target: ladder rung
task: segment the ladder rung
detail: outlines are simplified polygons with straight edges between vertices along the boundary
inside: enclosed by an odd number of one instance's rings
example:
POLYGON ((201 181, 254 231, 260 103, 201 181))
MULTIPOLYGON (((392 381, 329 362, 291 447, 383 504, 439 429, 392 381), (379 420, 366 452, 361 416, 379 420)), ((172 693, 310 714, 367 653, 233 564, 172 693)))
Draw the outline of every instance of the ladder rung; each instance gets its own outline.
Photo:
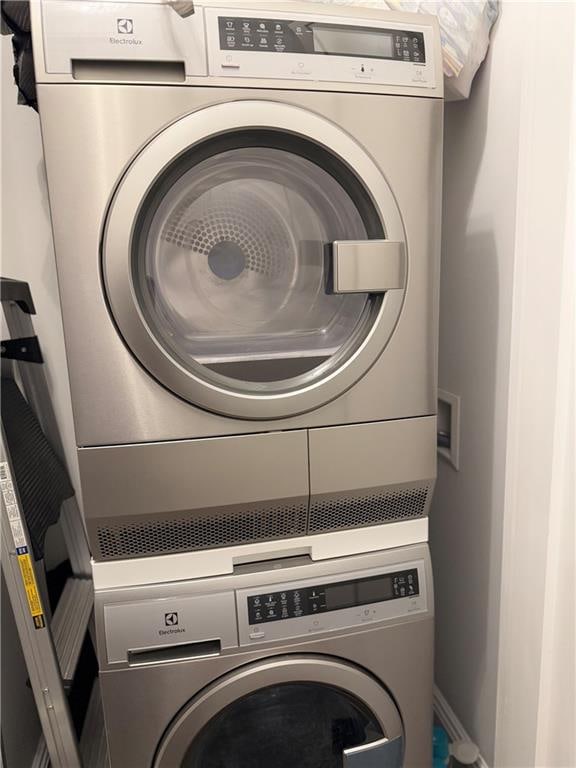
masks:
POLYGON ((100 692, 99 681, 97 678, 93 686, 80 741, 80 748, 83 768, 109 768, 108 752, 100 692))
POLYGON ((93 590, 91 580, 85 579, 69 578, 65 586, 55 610, 51 624, 54 644, 59 661, 64 687, 71 685, 90 619, 93 605, 93 590))
POLYGON ((42 733, 39 738, 37 748, 30 768, 50 768, 50 759, 45 739, 42 733))

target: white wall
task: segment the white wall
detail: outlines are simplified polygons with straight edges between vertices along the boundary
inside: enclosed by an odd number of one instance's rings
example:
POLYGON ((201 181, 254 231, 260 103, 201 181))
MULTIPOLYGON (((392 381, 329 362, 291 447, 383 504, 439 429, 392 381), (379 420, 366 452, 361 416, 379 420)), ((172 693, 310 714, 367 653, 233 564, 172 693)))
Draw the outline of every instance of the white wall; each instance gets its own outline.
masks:
MULTIPOLYGON (((54 258, 38 115, 32 109, 17 105, 17 91, 12 79, 12 55, 10 37, 1 37, 2 135, 2 254, 0 271, 2 276, 26 280, 30 283, 37 312, 34 320, 45 360, 45 367, 74 485, 78 487, 78 478, 74 447, 73 427, 54 258)), ((2 686, 2 732, 8 768, 28 768, 39 736, 39 724, 31 691, 26 685, 27 675, 6 591, 2 586, 2 637, 1 660, 2 686)), ((61 558, 62 545, 55 528, 47 542, 46 559, 55 563, 61 558)))
POLYGON ((17 91, 12 78, 12 54, 10 37, 1 37, 2 107, 2 253, 1 266, 2 276, 25 280, 30 284, 37 312, 34 321, 38 331, 56 414, 60 427, 73 484, 79 488, 71 407, 50 220, 39 120, 38 114, 30 108, 17 105, 17 91))
MULTIPOLYGON (((544 587, 548 558, 547 533, 551 510, 546 494, 552 466, 552 436, 545 429, 554 425, 563 231, 566 215, 566 156, 568 151, 570 88, 574 49, 573 4, 504 2, 487 61, 474 86, 470 102, 446 105, 445 168, 439 386, 462 397, 460 473, 441 461, 437 491, 431 515, 431 542, 435 566, 437 613, 437 684, 491 766, 536 766, 536 739, 546 599, 544 587), (559 30, 558 37, 548 41, 550 29, 559 30), (525 292, 527 275, 534 290, 525 292)), ((573 733, 566 709, 562 721, 566 730, 573 733)))
POLYGON ((512 293, 514 257, 521 64, 519 53, 523 11, 521 2, 507 5, 493 33, 489 55, 474 84, 470 101, 446 105, 443 234, 441 280, 439 387, 462 397, 461 423, 460 472, 440 459, 438 483, 431 515, 431 545, 435 569, 437 632, 437 684, 491 765, 494 757, 501 553, 512 293))

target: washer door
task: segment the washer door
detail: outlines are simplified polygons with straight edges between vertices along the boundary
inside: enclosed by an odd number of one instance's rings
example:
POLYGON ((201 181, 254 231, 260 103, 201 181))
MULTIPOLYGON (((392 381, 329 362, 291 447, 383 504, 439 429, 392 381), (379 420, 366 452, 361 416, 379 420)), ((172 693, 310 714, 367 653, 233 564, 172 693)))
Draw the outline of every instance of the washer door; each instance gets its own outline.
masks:
POLYGON ((159 747, 153 768, 305 768, 400 768, 403 764, 403 731, 400 715, 390 695, 375 679, 356 667, 334 659, 312 656, 291 656, 274 658, 245 667, 220 679, 185 707, 169 727, 159 747))
POLYGON ((170 390, 190 402, 222 414, 251 419, 281 418, 314 409, 341 394, 365 373, 381 353, 392 334, 402 306, 407 272, 405 238, 400 215, 389 187, 377 166, 352 138, 327 120, 301 109, 277 103, 243 101, 212 106, 182 118, 159 134, 135 159, 121 181, 110 207, 103 243, 104 280, 110 307, 125 341, 144 367, 170 390))

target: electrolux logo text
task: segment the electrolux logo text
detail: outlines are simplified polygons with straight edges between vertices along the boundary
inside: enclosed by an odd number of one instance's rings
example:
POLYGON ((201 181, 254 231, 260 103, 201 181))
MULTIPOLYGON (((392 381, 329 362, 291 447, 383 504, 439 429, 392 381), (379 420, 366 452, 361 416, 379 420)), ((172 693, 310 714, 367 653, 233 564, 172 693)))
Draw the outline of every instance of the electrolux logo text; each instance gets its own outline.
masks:
POLYGON ((125 18, 117 18, 117 30, 119 34, 133 34, 134 30, 133 19, 125 18))
POLYGON ((164 625, 169 629, 163 629, 157 630, 160 636, 182 633, 186 631, 184 628, 179 627, 179 617, 178 612, 173 611, 164 614, 164 625))
POLYGON ((116 18, 116 27, 117 33, 122 37, 110 36, 109 39, 109 43, 116 45, 130 45, 135 46, 142 45, 142 40, 134 37, 134 20, 131 18, 116 18))

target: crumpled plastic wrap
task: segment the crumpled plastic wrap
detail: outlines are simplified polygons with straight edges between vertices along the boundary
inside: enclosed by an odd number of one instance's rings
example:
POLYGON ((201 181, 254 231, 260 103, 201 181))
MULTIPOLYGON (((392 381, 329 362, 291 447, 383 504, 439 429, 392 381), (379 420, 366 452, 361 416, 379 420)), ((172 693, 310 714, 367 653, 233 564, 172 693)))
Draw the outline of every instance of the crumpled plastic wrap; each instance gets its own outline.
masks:
POLYGON ((345 6, 360 6, 393 10, 432 14, 437 16, 440 24, 443 53, 443 63, 446 97, 453 100, 461 99, 469 97, 473 77, 487 54, 490 31, 498 16, 500 0, 413 0, 307 0, 312 2, 345 6))

